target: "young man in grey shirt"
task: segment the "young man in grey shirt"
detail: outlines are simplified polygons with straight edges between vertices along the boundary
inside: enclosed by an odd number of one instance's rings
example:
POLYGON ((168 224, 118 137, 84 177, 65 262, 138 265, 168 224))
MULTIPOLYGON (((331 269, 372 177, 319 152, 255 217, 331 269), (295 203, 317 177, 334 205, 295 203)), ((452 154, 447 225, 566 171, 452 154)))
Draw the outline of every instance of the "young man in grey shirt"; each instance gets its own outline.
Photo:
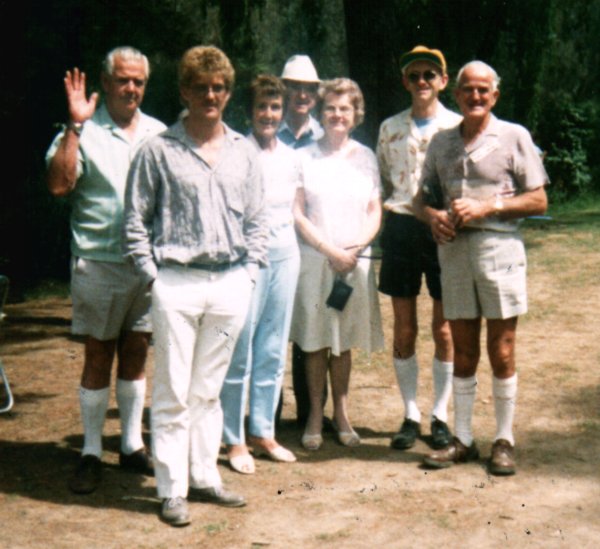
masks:
POLYGON ((266 260, 268 230, 264 213, 264 192, 256 154, 246 139, 223 123, 222 114, 232 92, 234 71, 227 56, 217 48, 198 46, 185 52, 179 67, 179 85, 181 97, 188 110, 187 116, 146 144, 134 160, 128 179, 125 228, 126 251, 147 283, 152 286, 152 313, 155 343, 155 370, 152 404, 152 437, 158 495, 162 499, 161 518, 171 525, 182 526, 190 523, 187 497, 233 507, 245 505, 244 497, 223 489, 217 466, 223 423, 223 416, 219 396, 237 339, 245 320, 258 269, 266 260))

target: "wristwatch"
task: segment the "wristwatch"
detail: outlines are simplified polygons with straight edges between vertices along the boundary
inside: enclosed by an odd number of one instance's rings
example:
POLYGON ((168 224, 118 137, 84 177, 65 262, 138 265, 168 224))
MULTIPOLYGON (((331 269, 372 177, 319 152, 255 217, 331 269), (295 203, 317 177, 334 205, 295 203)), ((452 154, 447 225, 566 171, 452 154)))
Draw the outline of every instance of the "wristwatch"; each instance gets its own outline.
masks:
POLYGON ((75 122, 69 121, 66 128, 72 131, 78 136, 80 136, 83 130, 84 123, 79 122, 75 122))
POLYGON ((494 206, 494 212, 497 216, 502 211, 504 207, 504 203, 501 195, 497 194, 495 197, 494 206))

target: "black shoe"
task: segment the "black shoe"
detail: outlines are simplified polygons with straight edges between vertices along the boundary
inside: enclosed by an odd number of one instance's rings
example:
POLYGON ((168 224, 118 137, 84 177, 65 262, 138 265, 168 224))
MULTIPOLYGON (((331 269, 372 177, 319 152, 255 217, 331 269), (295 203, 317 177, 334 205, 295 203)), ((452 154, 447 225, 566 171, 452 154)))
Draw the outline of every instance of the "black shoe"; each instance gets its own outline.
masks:
POLYGON ((180 497, 176 497, 172 498, 165 498, 162 503, 160 517, 166 523, 176 527, 186 526, 190 524, 190 518, 188 508, 187 499, 180 497))
POLYGON ((145 447, 142 448, 130 454, 126 454, 122 452, 119 453, 119 464, 122 469, 132 472, 142 474, 149 476, 154 476, 154 470, 152 460, 145 447))
POLYGON ((102 479, 102 464, 100 459, 93 455, 84 455, 81 458, 72 478, 69 480, 69 487, 71 491, 77 494, 89 494, 96 490, 102 479))
POLYGON ((238 494, 225 490, 221 485, 216 487, 198 488, 190 488, 189 498, 198 501, 212 503, 227 507, 241 507, 246 505, 246 501, 244 497, 238 494))
POLYGON ((449 445, 452 439, 451 433, 446 422, 441 421, 437 417, 433 416, 433 419, 431 423, 431 438, 432 442, 431 445, 433 449, 440 449, 444 448, 449 445))
POLYGON ((405 418, 399 431, 391 438, 391 447, 395 449, 402 450, 408 449, 414 446, 417 438, 421 435, 419 423, 407 418, 405 418))

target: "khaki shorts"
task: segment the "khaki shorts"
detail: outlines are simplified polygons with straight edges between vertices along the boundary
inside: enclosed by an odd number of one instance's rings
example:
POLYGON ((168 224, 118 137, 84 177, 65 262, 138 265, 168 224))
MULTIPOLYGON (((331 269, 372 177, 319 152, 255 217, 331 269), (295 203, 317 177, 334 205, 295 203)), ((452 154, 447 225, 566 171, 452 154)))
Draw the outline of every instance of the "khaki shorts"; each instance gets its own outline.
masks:
POLYGON ((146 286, 141 280, 130 263, 120 263, 96 261, 72 256, 71 265, 71 294, 73 305, 72 334, 88 335, 102 341, 117 339, 121 331, 152 332, 150 312, 151 298, 146 286))
POLYGON ((527 313, 526 271, 526 254, 521 236, 515 232, 503 232, 480 230, 466 230, 459 233, 454 241, 437 247, 441 266, 442 298, 445 318, 451 320, 484 317, 490 319, 503 319, 510 318, 527 313))

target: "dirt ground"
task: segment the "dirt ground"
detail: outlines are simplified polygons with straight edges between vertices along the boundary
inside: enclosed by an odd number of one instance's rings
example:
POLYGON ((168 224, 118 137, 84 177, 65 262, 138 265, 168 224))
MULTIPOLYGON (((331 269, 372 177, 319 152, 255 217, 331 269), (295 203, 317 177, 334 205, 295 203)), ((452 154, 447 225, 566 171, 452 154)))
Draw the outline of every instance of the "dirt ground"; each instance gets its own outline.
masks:
MULTIPOLYGON (((178 530, 159 522, 154 479, 123 473, 117 466, 119 440, 118 414, 113 396, 105 429, 105 481, 97 492, 88 496, 72 495, 66 481, 77 459, 82 440, 77 395, 83 345, 69 336, 70 304, 67 299, 45 299, 7 306, 0 354, 12 384, 16 403, 11 413, 0 415, 0 548, 48 548, 193 547, 227 548, 400 547, 600 547, 600 349, 598 342, 600 331, 598 277, 600 267, 597 234, 561 226, 528 230, 530 313, 520 320, 518 341, 519 393, 516 422, 518 474, 507 479, 488 476, 485 463, 495 429, 489 363, 482 358, 473 428, 483 457, 481 461, 434 472, 420 468, 421 457, 429 450, 426 438, 409 451, 401 452, 389 448, 389 439, 401 422, 403 410, 390 361, 391 310, 387 299, 380 299, 386 327, 386 351, 369 357, 356 352, 351 389, 351 417, 364 443, 354 450, 340 446, 329 433, 321 452, 309 453, 299 446, 300 431, 293 422, 293 397, 289 372, 286 378, 283 424, 277 437, 299 456, 296 464, 277 464, 259 458, 255 476, 236 475, 222 462, 221 470, 225 485, 246 495, 249 505, 243 509, 226 509, 199 503, 191 503, 192 525, 178 530)), ((419 354, 421 366, 419 402, 426 420, 431 408, 431 339, 428 335, 429 300, 421 298, 419 354)))

